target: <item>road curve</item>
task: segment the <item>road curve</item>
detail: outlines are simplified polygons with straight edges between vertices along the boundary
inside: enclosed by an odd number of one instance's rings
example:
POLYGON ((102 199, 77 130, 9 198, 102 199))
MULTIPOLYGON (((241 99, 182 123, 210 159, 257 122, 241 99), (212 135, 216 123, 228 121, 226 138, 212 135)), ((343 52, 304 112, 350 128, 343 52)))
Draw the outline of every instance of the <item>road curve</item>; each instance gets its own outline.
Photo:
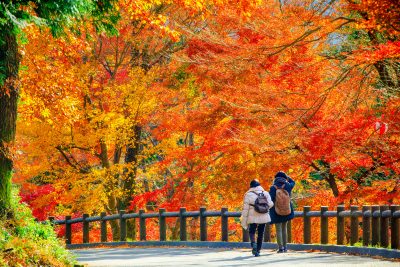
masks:
POLYGON ((169 247, 153 248, 113 248, 73 250, 73 253, 77 255, 77 260, 82 264, 86 264, 90 267, 95 267, 114 266, 118 267, 137 266, 235 266, 292 266, 299 267, 303 266, 312 267, 326 266, 333 267, 340 266, 375 267, 400 267, 400 262, 376 259, 369 257, 356 256, 319 252, 309 252, 295 251, 284 254, 278 254, 271 250, 263 250, 260 257, 252 256, 249 249, 225 249, 205 248, 169 247))

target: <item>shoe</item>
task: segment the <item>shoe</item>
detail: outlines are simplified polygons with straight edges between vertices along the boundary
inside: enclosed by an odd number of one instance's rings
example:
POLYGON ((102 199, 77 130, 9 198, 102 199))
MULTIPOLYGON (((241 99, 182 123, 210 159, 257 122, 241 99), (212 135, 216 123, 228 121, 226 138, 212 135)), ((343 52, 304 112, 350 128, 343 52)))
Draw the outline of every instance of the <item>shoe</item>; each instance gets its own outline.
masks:
POLYGON ((252 245, 252 253, 255 257, 257 253, 257 245, 254 243, 250 244, 252 245))
POLYGON ((283 252, 286 253, 287 253, 287 247, 285 245, 283 248, 283 252))
POLYGON ((279 248, 277 251, 277 253, 284 253, 284 249, 283 248, 279 248))
POLYGON ((261 252, 260 251, 262 248, 262 243, 257 243, 257 252, 261 252))
POLYGON ((260 255, 259 251, 258 253, 257 251, 254 255, 255 257, 259 257, 260 255))

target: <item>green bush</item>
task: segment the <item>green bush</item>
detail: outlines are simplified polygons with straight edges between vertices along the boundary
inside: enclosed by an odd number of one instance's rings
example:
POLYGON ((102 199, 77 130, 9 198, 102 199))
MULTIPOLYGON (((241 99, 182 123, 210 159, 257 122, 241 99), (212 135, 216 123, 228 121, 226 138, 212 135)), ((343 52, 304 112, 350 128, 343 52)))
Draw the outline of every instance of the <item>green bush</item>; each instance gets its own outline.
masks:
POLYGON ((36 222, 29 208, 24 204, 19 203, 19 198, 15 189, 13 195, 12 210, 14 214, 14 218, 5 220, 0 220, 0 266, 18 267, 23 266, 72 266, 75 262, 72 254, 66 250, 61 241, 57 239, 56 235, 52 226, 46 222, 44 224, 36 222))

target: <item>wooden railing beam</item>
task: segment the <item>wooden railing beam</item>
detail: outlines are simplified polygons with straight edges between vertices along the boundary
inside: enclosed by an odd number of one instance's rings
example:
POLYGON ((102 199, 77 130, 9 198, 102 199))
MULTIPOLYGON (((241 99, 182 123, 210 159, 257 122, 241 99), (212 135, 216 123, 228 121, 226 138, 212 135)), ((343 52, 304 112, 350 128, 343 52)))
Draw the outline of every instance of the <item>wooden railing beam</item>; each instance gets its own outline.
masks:
MULTIPOLYGON (((394 249, 400 249, 400 218, 393 217, 392 219, 391 217, 391 248, 394 249)), ((392 207, 391 205, 391 211, 393 215, 396 212, 400 211, 400 206, 398 205, 393 205, 392 207)))
POLYGON ((206 207, 201 207, 200 210, 200 241, 207 241, 207 217, 205 216, 204 215, 206 211, 206 207))
POLYGON ((183 241, 187 241, 187 222, 186 218, 188 218, 183 215, 186 211, 186 209, 185 207, 181 207, 180 210, 180 217, 179 215, 180 221, 180 240, 183 241))
MULTIPOLYGON (((381 241, 380 246, 383 247, 387 248, 389 245, 389 234, 388 236, 389 228, 389 217, 384 217, 382 216, 381 219, 381 231, 380 235, 381 237, 381 241)), ((385 211, 390 211, 388 205, 383 205, 380 207, 382 215, 385 213, 385 211)))
POLYGON ((126 219, 122 216, 125 214, 125 210, 120 210, 119 215, 120 213, 120 241, 126 241, 127 232, 127 228, 126 219))
POLYGON ((371 217, 367 216, 365 216, 369 213, 371 213, 371 207, 369 206, 363 206, 362 209, 363 213, 362 222, 362 226, 363 230, 362 232, 363 246, 367 246, 370 244, 371 228, 371 217))
POLYGON ((221 232, 222 230, 221 237, 221 241, 228 242, 228 219, 229 217, 224 213, 228 212, 228 208, 224 207, 221 210, 221 232))
MULTIPOLYGON (((372 234, 371 243, 372 246, 378 246, 380 242, 380 222, 379 217, 377 217, 373 216, 371 220, 372 220, 371 226, 372 230, 372 234)), ((379 213, 380 213, 380 207, 376 205, 374 205, 371 210, 372 214, 379 213)))
POLYGON ((146 221, 144 215, 145 215, 145 211, 142 209, 140 210, 139 211, 139 220, 140 236, 140 240, 142 241, 146 241, 146 221))
POLYGON ((351 206, 351 214, 352 212, 351 221, 351 230, 350 243, 352 246, 356 243, 358 242, 358 228, 359 226, 358 217, 356 214, 356 213, 358 210, 358 206, 351 206))
POLYGON ((160 241, 166 241, 166 218, 162 216, 165 211, 166 211, 165 208, 160 208, 159 211, 159 237, 160 241))
POLYGON ((336 235, 337 237, 337 245, 343 245, 344 243, 345 232, 344 217, 342 217, 341 218, 340 213, 344 211, 344 206, 340 205, 341 206, 337 206, 337 223, 336 221, 337 227, 336 235))
MULTIPOLYGON (((337 230, 336 235, 338 245, 344 245, 344 222, 346 217, 350 217, 350 244, 353 245, 359 241, 360 216, 362 220, 362 242, 364 247, 369 245, 387 247, 391 246, 392 249, 399 249, 400 245, 400 205, 394 205, 390 206, 385 205, 379 206, 363 206, 361 211, 357 206, 351 206, 351 210, 345 210, 343 206, 338 206, 336 211, 329 211, 327 206, 321 206, 319 211, 311 211, 311 206, 304 206, 302 211, 295 211, 295 217, 303 217, 303 240, 304 244, 310 244, 312 227, 311 222, 311 217, 320 217, 320 244, 328 244, 329 240, 329 217, 336 217, 337 230)), ((109 220, 119 220, 120 232, 120 241, 126 241, 127 232, 126 219, 132 219, 139 218, 140 236, 140 241, 146 241, 146 218, 158 218, 159 222, 159 233, 160 241, 167 241, 166 230, 166 217, 178 217, 180 225, 180 241, 187 241, 187 218, 200 218, 200 241, 207 241, 207 217, 221 217, 221 241, 228 242, 229 236, 229 230, 228 223, 229 217, 236 218, 240 216, 240 212, 229 212, 228 208, 224 207, 219 211, 207 211, 205 207, 201 207, 199 211, 186 211, 186 208, 182 207, 179 212, 167 212, 161 207, 157 213, 145 213, 144 209, 136 213, 126 214, 124 210, 117 214, 107 216, 104 211, 98 216, 89 217, 87 213, 82 216, 84 217, 71 219, 71 216, 66 216, 64 220, 55 220, 54 217, 49 217, 50 224, 57 225, 65 224, 65 240, 66 244, 71 244, 72 240, 72 224, 78 223, 82 223, 83 227, 82 243, 89 243, 89 223, 99 221, 100 223, 101 233, 100 242, 107 242, 107 226, 106 222, 109 220)), ((264 235, 264 241, 270 242, 270 225, 267 223, 264 235)), ((249 241, 248 231, 242 229, 242 239, 244 243, 249 241)), ((288 224, 288 241, 291 242, 291 220, 288 224)))
MULTIPOLYGON (((100 225, 101 231, 101 242, 107 242, 107 221, 103 220, 102 219, 100 225)), ((101 212, 100 217, 103 219, 106 215, 106 212, 101 212)))
POLYGON ((71 216, 69 215, 67 216, 65 216, 65 240, 66 244, 71 244, 72 240, 72 233, 71 224, 67 221, 71 220, 71 216))
POLYGON ((310 244, 311 242, 311 217, 307 216, 307 213, 310 212, 311 207, 309 206, 304 206, 303 209, 303 243, 306 244, 310 244))

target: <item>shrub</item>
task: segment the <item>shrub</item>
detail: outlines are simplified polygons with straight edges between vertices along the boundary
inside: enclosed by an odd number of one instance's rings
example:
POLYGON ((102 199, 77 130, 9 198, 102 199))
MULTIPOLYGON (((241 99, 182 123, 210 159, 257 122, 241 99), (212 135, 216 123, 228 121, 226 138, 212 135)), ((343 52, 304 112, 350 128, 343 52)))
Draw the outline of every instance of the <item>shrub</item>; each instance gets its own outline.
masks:
POLYGON ((52 226, 48 223, 42 223, 36 222, 30 209, 23 203, 19 203, 19 198, 15 189, 13 195, 12 209, 14 216, 12 219, 0 220, 0 266, 19 266, 73 266, 75 260, 70 252, 66 250, 61 241, 57 239, 56 235, 52 226))

